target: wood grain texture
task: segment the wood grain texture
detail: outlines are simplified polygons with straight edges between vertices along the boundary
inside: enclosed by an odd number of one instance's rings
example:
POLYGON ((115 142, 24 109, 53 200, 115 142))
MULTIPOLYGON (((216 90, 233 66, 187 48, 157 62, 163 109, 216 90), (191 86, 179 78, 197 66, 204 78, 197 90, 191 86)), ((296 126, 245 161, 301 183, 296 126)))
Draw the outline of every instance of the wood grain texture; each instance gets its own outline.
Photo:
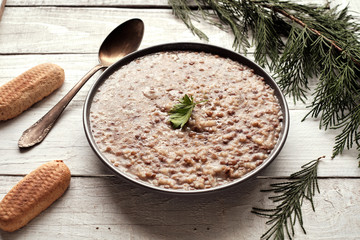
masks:
MULTIPOLYGON (((133 9, 111 8, 78 8, 56 7, 40 7, 36 8, 18 7, 7 7, 7 18, 1 23, 0 34, 0 54, 53 54, 76 53, 80 54, 97 53, 99 46, 108 33, 119 24, 131 18, 140 18, 144 21, 145 27, 145 33, 141 47, 143 48, 163 43, 188 41, 193 42, 202 42, 198 38, 191 33, 182 22, 174 17, 169 9, 133 9)), ((211 36, 210 43, 221 43, 221 46, 231 48, 233 40, 232 35, 206 23, 201 22, 196 25, 204 26, 204 31, 211 36)))
MULTIPOLYGON (((326 155, 319 166, 321 194, 315 196, 315 214, 306 201, 303 209, 305 229, 309 233, 305 236, 297 225, 295 239, 357 239, 360 235, 359 205, 360 199, 360 172, 356 150, 346 151, 340 156, 330 160, 334 138, 340 132, 319 130, 319 119, 301 120, 309 110, 305 107, 311 102, 311 95, 306 103, 294 103, 288 98, 291 122, 288 139, 281 153, 268 168, 246 183, 220 193, 194 197, 183 197, 159 194, 130 184, 114 176, 95 155, 87 143, 82 124, 82 107, 88 91, 100 74, 96 74, 80 91, 66 109, 54 128, 40 145, 21 152, 16 145, 22 132, 42 116, 92 67, 97 63, 97 51, 103 39, 114 27, 130 18, 140 17, 145 23, 145 34, 141 48, 169 42, 202 42, 188 30, 182 22, 173 16, 166 0, 137 0, 123 1, 101 0, 97 1, 81 0, 77 1, 33 0, 7 0, 5 13, 0 23, 0 85, 38 64, 48 62, 56 63, 65 70, 65 83, 61 88, 13 120, 0 123, 0 199, 26 174, 42 163, 56 159, 63 159, 73 173, 69 191, 26 227, 12 234, 0 232, 0 239, 131 239, 135 240, 154 239, 247 239, 258 239, 267 228, 265 220, 250 213, 251 207, 268 205, 267 195, 261 192, 268 184, 299 170, 300 166, 315 158, 326 155)), ((232 35, 201 21, 195 23, 211 37, 209 43, 231 49, 233 39, 232 35)), ((352 13, 360 12, 360 2, 355 0, 347 1, 337 0, 330 3, 349 7, 352 13)), ((300 0, 304 3, 314 3, 313 0, 300 0)))
MULTIPOLYGON (((22 0, 9 0, 9 6, 26 6, 30 7, 35 6, 75 6, 103 6, 126 7, 168 7, 168 0, 146 0, 148 1, 140 0, 120 0, 116 1, 110 0, 70 0, 66 1, 48 0, 30 0, 26 1, 22 0)), ((314 3, 314 0, 302 0, 301 3, 314 3)), ((326 3, 326 0, 319 0, 315 2, 318 4, 322 4, 326 3)))
MULTIPOLYGON (((66 193, 49 208, 32 221, 24 228, 12 234, 0 232, 0 238, 6 240, 23 238, 38 239, 109 239, 156 239, 160 240, 171 239, 196 239, 201 240, 220 239, 225 240, 258 239, 267 228, 264 223, 267 219, 256 216, 250 212, 253 206, 261 207, 270 204, 266 194, 261 193, 260 189, 266 188, 268 184, 278 180, 256 180, 247 182, 247 184, 209 195, 184 197, 161 194, 135 187, 120 179, 112 177, 100 178, 73 177, 69 188, 66 193)), ((311 207, 305 200, 303 209, 304 225, 307 231, 306 235, 301 232, 299 226, 296 227, 296 239, 356 239, 360 234, 360 229, 358 224, 360 193, 357 189, 360 183, 360 179, 347 179, 345 183, 342 179, 327 179, 319 181, 321 194, 317 194, 314 200, 316 212, 312 211, 311 207)), ((18 181, 20 177, 0 177, 0 198, 4 195, 9 188, 18 181)))

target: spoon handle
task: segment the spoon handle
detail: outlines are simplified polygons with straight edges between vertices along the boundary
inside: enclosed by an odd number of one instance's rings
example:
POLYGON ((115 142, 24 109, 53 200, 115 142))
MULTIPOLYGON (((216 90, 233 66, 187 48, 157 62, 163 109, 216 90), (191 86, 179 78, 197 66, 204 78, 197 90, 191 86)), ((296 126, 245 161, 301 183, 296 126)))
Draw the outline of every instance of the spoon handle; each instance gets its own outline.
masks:
POLYGON ((1 20, 5 7, 6 4, 6 0, 0 0, 0 20, 1 20))
POLYGON ((18 146, 21 148, 25 148, 30 147, 40 142, 45 138, 48 133, 52 128, 54 124, 69 103, 81 88, 88 80, 92 76, 99 70, 106 66, 99 64, 95 66, 85 75, 82 78, 63 98, 49 111, 40 119, 24 132, 18 142, 18 146))

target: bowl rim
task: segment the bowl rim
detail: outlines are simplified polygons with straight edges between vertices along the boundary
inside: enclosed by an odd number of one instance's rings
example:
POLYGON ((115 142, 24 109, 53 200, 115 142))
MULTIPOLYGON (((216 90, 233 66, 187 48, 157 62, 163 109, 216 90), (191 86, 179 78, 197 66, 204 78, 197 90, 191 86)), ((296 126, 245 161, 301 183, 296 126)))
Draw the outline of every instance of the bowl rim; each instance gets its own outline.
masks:
POLYGON ((246 57, 234 51, 210 44, 189 42, 177 42, 173 43, 169 43, 161 44, 142 49, 132 53, 119 60, 106 69, 93 84, 89 90, 83 106, 83 125, 86 137, 91 147, 99 159, 118 176, 136 185, 162 192, 177 194, 196 194, 213 192, 231 187, 239 184, 255 176, 269 165, 278 155, 282 149, 286 141, 289 130, 290 121, 289 110, 285 97, 276 82, 264 69, 254 62, 246 57), (170 189, 159 187, 141 180, 135 179, 128 174, 115 167, 99 150, 91 132, 90 119, 89 117, 92 100, 99 86, 116 71, 123 66, 140 57, 147 55, 165 51, 185 51, 204 52, 216 55, 236 61, 253 69, 254 73, 264 78, 264 80, 270 87, 274 89, 274 93, 278 99, 281 109, 283 115, 281 132, 278 141, 268 157, 263 163, 241 177, 225 184, 205 189, 188 190, 176 189, 170 189))

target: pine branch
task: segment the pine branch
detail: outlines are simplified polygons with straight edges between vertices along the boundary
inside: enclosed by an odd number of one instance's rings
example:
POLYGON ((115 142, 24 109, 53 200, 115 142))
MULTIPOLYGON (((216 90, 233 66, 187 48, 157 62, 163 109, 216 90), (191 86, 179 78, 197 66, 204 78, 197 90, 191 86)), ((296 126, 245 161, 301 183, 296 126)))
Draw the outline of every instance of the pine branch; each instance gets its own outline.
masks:
POLYGON ((251 212, 260 216, 270 218, 265 224, 272 225, 260 238, 268 239, 272 238, 277 239, 285 239, 286 235, 290 240, 295 234, 294 227, 297 221, 305 234, 306 232, 303 223, 302 211, 301 209, 304 199, 308 200, 311 204, 313 211, 315 211, 313 200, 313 198, 316 192, 320 193, 319 187, 317 181, 317 170, 319 162, 323 156, 302 166, 302 170, 295 173, 291 174, 289 180, 285 182, 270 184, 270 189, 262 190, 264 192, 273 192, 275 195, 268 198, 278 204, 275 208, 269 209, 257 208, 253 208, 251 212))
MULTIPOLYGON (((285 11, 285 10, 277 8, 277 7, 266 5, 262 5, 267 8, 271 8, 272 10, 281 14, 286 17, 295 22, 301 26, 305 29, 307 28, 311 31, 316 35, 323 38, 326 41, 333 47, 341 53, 344 52, 356 65, 360 67, 360 63, 358 59, 354 58, 351 54, 349 54, 343 49, 339 46, 337 44, 335 40, 330 39, 322 34, 321 32, 313 28, 308 27, 308 25, 299 19, 285 11)), ((343 11, 343 14, 347 12, 345 11, 343 11)))
POLYGON ((197 35, 200 39, 203 39, 207 41, 209 40, 207 36, 200 30, 194 26, 192 22, 192 18, 196 18, 196 16, 193 12, 188 5, 187 0, 168 0, 169 4, 171 5, 173 10, 173 14, 184 22, 187 27, 192 30, 193 33, 197 35))
POLYGON ((360 122, 358 111, 360 107, 360 25, 357 19, 350 15, 347 8, 340 10, 336 7, 330 9, 328 4, 324 6, 298 4, 293 2, 276 0, 192 0, 191 3, 197 6, 197 11, 191 11, 187 0, 169 0, 175 15, 180 16, 192 32, 200 37, 202 32, 191 24, 191 20, 197 13, 201 13, 202 18, 214 22, 214 18, 218 19, 216 26, 222 25, 221 30, 228 26, 234 34, 234 50, 245 52, 253 43, 255 47, 255 61, 261 65, 269 67, 275 74, 275 78, 286 95, 293 97, 294 102, 305 100, 311 92, 309 80, 317 76, 318 80, 315 90, 311 93, 315 96, 309 107, 310 111, 304 118, 311 117, 320 118, 320 126, 326 130, 332 128, 341 129, 345 132, 336 136, 333 152, 333 157, 354 146, 359 150, 359 160, 360 158, 360 142, 358 141, 360 122), (251 34, 252 41, 248 40, 251 34))

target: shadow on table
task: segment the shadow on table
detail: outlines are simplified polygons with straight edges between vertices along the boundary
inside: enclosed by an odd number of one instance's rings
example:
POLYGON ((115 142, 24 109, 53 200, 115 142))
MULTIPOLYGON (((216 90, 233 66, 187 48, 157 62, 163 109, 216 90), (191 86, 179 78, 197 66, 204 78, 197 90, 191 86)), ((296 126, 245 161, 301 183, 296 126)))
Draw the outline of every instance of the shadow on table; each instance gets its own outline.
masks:
MULTIPOLYGON (((265 187, 267 181, 254 179, 245 182, 234 187, 208 194, 184 196, 165 194, 133 186, 127 183, 124 185, 121 180, 115 180, 116 183, 114 188, 108 188, 109 193, 114 195, 112 204, 116 207, 115 212, 120 215, 121 220, 120 225, 127 224, 131 229, 125 229, 125 232, 133 232, 136 239, 243 239, 259 239, 265 227, 262 223, 266 220, 251 213, 252 207, 262 205, 261 201, 265 198, 264 194, 259 191, 265 187), (118 184, 122 185, 120 191, 118 184), (253 231, 256 227, 259 231, 253 231)), ((119 226, 113 226, 114 229, 119 226)))
MULTIPOLYGON (((230 188, 209 194, 185 196, 164 194, 133 185, 115 176, 105 176, 101 177, 73 177, 69 188, 62 197, 23 228, 13 233, 0 232, 0 239, 6 240, 23 239, 52 239, 56 238, 63 239, 154 239, 159 240, 194 239, 198 240, 225 239, 258 239, 267 227, 263 224, 266 219, 256 216, 250 212, 253 206, 262 206, 266 196, 259 190, 266 188, 268 181, 264 180, 254 179, 230 188)), ((15 178, 13 183, 8 183, 9 187, 19 180, 15 178)))

